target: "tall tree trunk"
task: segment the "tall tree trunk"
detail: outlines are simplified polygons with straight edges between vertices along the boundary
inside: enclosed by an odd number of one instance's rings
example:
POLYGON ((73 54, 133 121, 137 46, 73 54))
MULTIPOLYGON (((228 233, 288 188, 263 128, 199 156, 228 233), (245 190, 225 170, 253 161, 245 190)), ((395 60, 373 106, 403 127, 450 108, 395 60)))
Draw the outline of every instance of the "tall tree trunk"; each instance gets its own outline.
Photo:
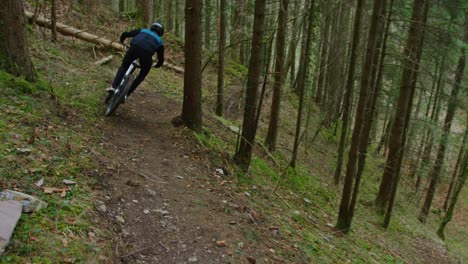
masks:
POLYGON ((263 43, 265 15, 266 0, 255 0, 255 10, 253 31, 251 49, 251 54, 247 79, 247 84, 244 117, 242 129, 242 138, 241 136, 239 147, 234 156, 236 162, 244 172, 247 172, 250 165, 256 132, 257 128, 255 124, 256 119, 256 115, 258 87, 260 82, 260 76, 263 65, 263 59, 264 47, 263 43))
MULTIPOLYGON (((411 22, 407 38, 407 42, 404 53, 404 58, 402 76, 400 84, 400 89, 396 112, 392 124, 392 128, 389 141, 389 150, 384 171, 383 177, 381 181, 379 192, 375 202, 379 207, 383 208, 387 205, 389 205, 386 216, 390 217, 394 199, 393 191, 396 194, 399 179, 400 163, 406 139, 407 119, 411 110, 412 101, 415 88, 415 81, 417 77, 417 72, 419 65, 419 60, 418 56, 421 47, 422 29, 428 8, 428 0, 414 0, 411 22)), ((386 219, 384 225, 387 226, 389 222, 389 217, 387 223, 386 219)))
POLYGON ((226 0, 220 0, 220 26, 219 24, 220 32, 219 41, 218 73, 217 96, 216 110, 216 115, 223 116, 224 104, 224 78, 225 58, 226 50, 225 52, 226 36, 226 15, 225 11, 226 7, 226 0))
POLYGON ((277 139, 281 97, 282 90, 282 86, 284 82, 285 74, 284 60, 285 54, 285 44, 287 27, 288 13, 288 0, 280 0, 280 9, 278 15, 278 25, 277 29, 276 50, 275 68, 274 75, 273 95, 272 102, 269 126, 267 134, 265 141, 265 145, 267 146, 270 151, 274 151, 276 147, 276 143, 277 139))
POLYGON ((180 1, 182 0, 175 0, 175 16, 174 23, 175 21, 174 30, 174 35, 178 37, 182 35, 181 34, 182 31, 180 27, 180 23, 182 19, 180 16, 180 1))
MULTIPOLYGON (((382 74, 384 66, 386 47, 390 26, 392 16, 393 0, 390 0, 389 11, 385 22, 379 23, 378 32, 383 32, 382 31, 385 24, 385 29, 383 35, 380 33, 376 41, 376 46, 379 49, 374 52, 374 57, 372 60, 372 64, 370 78, 369 100, 366 104, 364 114, 364 122, 361 134, 361 138, 358 151, 359 155, 358 166, 356 178, 360 179, 364 170, 367 153, 370 140, 373 122, 375 116, 377 99, 380 95, 380 91, 382 87, 382 79, 383 75, 379 74, 379 70, 382 74), (380 60, 378 59, 380 54, 380 60)), ((385 10, 383 8, 381 16, 384 17, 385 10)))
POLYGON ((357 199, 357 195, 359 191, 360 178, 355 178, 359 146, 361 138, 362 127, 364 122, 363 117, 366 103, 368 100, 368 94, 371 82, 370 78, 370 74, 373 63, 374 53, 376 49, 376 43, 379 36, 377 32, 381 19, 380 15, 385 8, 386 0, 375 0, 371 20, 371 26, 368 37, 367 50, 361 76, 361 84, 359 100, 355 120, 355 125, 351 142, 351 147, 348 156, 348 161, 345 179, 336 227, 344 233, 348 233, 350 229, 354 213, 355 205, 352 201, 357 199))
MULTIPOLYGON (((173 15, 173 11, 174 7, 173 4, 174 0, 168 0, 166 5, 167 9, 166 20, 167 20, 166 25, 166 30, 167 32, 171 32, 174 30, 174 26, 173 22, 174 20, 173 15)), ((186 23, 186 28, 188 32, 188 29, 187 25, 186 23)), ((187 3, 187 0, 186 1, 187 3)), ((201 18, 201 15, 200 16, 201 18)))
MULTIPOLYGON (((447 193, 447 194, 443 207, 444 210, 447 210, 453 190, 453 188, 455 185, 458 176, 460 172, 463 168, 464 150, 466 149, 467 143, 468 131, 468 127, 465 130, 464 136, 462 142, 457 159, 457 161, 453 171, 453 173, 447 193)), ((467 125, 468 126, 468 122, 467 125)))
POLYGON ((57 35, 56 18, 56 2, 55 0, 51 0, 51 25, 52 41, 53 43, 57 43, 57 35))
POLYGON ((299 36, 301 31, 300 22, 301 21, 298 17, 302 1, 300 0, 294 0, 294 7, 292 13, 292 18, 291 35, 290 35, 288 51, 287 56, 287 62, 285 67, 286 71, 289 71, 289 78, 290 76, 289 82, 291 87, 293 86, 295 74, 296 74, 295 70, 296 60, 296 50, 299 36))
POLYGON ((205 37, 205 48, 208 50, 212 49, 211 48, 211 10, 212 12, 211 0, 204 0, 205 2, 205 9, 204 7, 205 13, 205 37))
MULTIPOLYGON (((450 200, 450 204, 446 213, 438 229, 437 234, 441 239, 445 240, 444 230, 447 224, 451 221, 459 195, 468 177, 468 152, 467 154, 468 146, 464 145, 462 164, 463 164, 459 172, 454 189, 454 193, 450 200)), ((465 130, 465 136, 467 133, 465 130)), ((465 121, 468 122, 468 120, 465 121)))
MULTIPOLYGON (((383 225, 386 229, 389 226, 401 174, 400 172, 404 153, 405 145, 407 138, 407 133, 416 86, 416 81, 418 77, 419 64, 421 57, 428 11, 429 11, 429 0, 414 0, 413 9, 412 21, 409 29, 407 47, 405 51, 406 59, 404 66, 400 88, 399 100, 397 108, 397 113, 393 126, 390 141, 390 146, 383 178, 387 177, 391 178, 391 185, 389 194, 386 196, 381 196, 383 203, 388 205, 384 218, 383 225), (406 106, 401 105, 406 103, 406 106)), ((379 192, 384 189, 381 184, 379 192)), ((385 191, 381 193, 385 195, 385 191)))
POLYGON ((336 166, 334 181, 335 185, 338 185, 341 177, 342 166, 344 153, 344 148, 346 144, 346 140, 348 133, 350 117, 351 103, 353 97, 354 89, 354 81, 355 67, 357 56, 357 48, 359 45, 360 40, 361 24, 361 20, 363 8, 363 0, 357 0, 357 3, 354 21, 354 27, 352 35, 352 41, 351 45, 349 65, 347 80, 345 90, 343 110, 343 114, 342 118, 343 122, 338 152, 337 167, 336 166))
POLYGON ((32 81, 34 80, 36 75, 31 59, 26 32, 25 31, 25 23, 23 5, 23 0, 2 0, 0 3, 0 68, 5 70, 10 73, 17 76, 24 76, 27 80, 32 81))
MULTIPOLYGON (((447 145, 451 127, 457 106, 458 93, 462 88, 462 81, 464 73, 466 61, 465 54, 465 50, 466 49, 462 48, 461 55, 459 59, 455 76, 455 82, 450 96, 448 100, 448 105, 446 115, 444 122, 441 142, 440 142, 435 162, 431 172, 431 177, 429 188, 426 196, 425 201, 418 218, 421 222, 425 223, 435 194, 437 184, 439 180, 441 170, 444 162, 447 145)), ((465 42, 468 42, 468 30, 466 30, 465 35, 465 42)), ((465 23, 468 24, 468 15, 465 23)))
MULTIPOLYGON (((307 30, 308 26, 307 19, 308 15, 306 13, 303 18, 301 44, 299 62, 299 67, 297 73, 297 75, 295 81, 291 87, 296 95, 300 95, 300 87, 299 83, 305 73, 306 64, 305 63, 307 48, 307 30)), ((311 2, 309 0, 304 0, 306 5, 311 2)))
POLYGON ((315 98, 315 102, 321 106, 324 96, 325 92, 324 91, 326 71, 328 70, 327 63, 328 54, 329 40, 329 36, 331 25, 330 27, 331 21, 330 14, 326 14, 326 9, 324 13, 325 19, 323 28, 322 37, 321 43, 322 43, 321 49, 320 62, 320 67, 319 74, 317 80, 317 90, 315 98))
POLYGON ((185 41, 185 59, 184 84, 184 93, 182 114, 181 116, 184 123, 191 129, 197 132, 200 132, 202 128, 202 109, 201 105, 202 93, 201 88, 202 84, 201 63, 202 55, 201 24, 201 15, 202 5, 201 0, 186 0, 185 5, 186 28, 185 41))
POLYGON ((311 0, 310 3, 310 7, 308 16, 307 27, 307 31, 303 34, 307 34, 305 55, 304 67, 303 72, 300 76, 300 79, 298 80, 299 96, 299 104, 297 117, 295 137, 294 141, 292 157, 289 165, 295 169, 296 164, 298 151, 300 143, 301 133, 302 120, 303 108, 305 93, 305 87, 307 75, 308 70, 310 62, 310 54, 313 30, 314 16, 314 10, 315 0, 311 0))

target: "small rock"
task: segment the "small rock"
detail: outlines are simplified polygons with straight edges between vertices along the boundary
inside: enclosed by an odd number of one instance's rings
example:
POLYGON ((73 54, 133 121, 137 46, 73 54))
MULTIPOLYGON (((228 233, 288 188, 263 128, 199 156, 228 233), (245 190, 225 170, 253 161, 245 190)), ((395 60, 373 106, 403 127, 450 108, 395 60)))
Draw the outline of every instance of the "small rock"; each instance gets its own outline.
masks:
POLYGON ((132 200, 133 203, 139 203, 139 201, 137 200, 132 200))
POLYGON ((245 196, 250 197, 252 195, 248 192, 244 192, 245 196))
POLYGON ((177 175, 176 178, 181 179, 185 179, 181 176, 177 175))
POLYGON ((142 212, 146 215, 147 215, 151 212, 150 211, 146 209, 142 212))
POLYGON ((277 253, 276 252, 274 249, 270 248, 269 251, 273 254, 277 253))
POLYGON ((106 205, 105 204, 101 204, 97 206, 97 210, 102 213, 106 213, 107 211, 106 205))
POLYGON ((238 223, 235 221, 230 221, 229 224, 231 225, 235 225, 238 223))
POLYGON ((304 202, 307 203, 311 203, 311 201, 309 199, 305 198, 303 198, 304 202))
POLYGON ((164 216, 169 215, 169 212, 167 210, 157 209, 156 210, 152 210, 159 213, 160 213, 164 216))
POLYGON ((155 196, 157 194, 154 190, 148 189, 147 188, 147 192, 152 196, 155 196))
POLYGON ((297 215, 301 215, 301 212, 297 210, 296 210, 292 212, 294 213, 292 214, 297 215))
POLYGON ((122 224, 125 224, 125 221, 123 217, 121 216, 115 216, 116 221, 122 224))
POLYGON ((334 227, 334 225, 330 223, 325 224, 329 227, 334 227))
POLYGON ((251 257, 247 257, 248 262, 251 264, 256 264, 256 260, 255 259, 251 257))
POLYGON ((217 174, 221 175, 225 175, 224 170, 220 168, 219 168, 215 170, 217 174))
POLYGON ((197 257, 193 256, 195 257, 191 257, 189 258, 189 262, 197 262, 198 261, 197 257))

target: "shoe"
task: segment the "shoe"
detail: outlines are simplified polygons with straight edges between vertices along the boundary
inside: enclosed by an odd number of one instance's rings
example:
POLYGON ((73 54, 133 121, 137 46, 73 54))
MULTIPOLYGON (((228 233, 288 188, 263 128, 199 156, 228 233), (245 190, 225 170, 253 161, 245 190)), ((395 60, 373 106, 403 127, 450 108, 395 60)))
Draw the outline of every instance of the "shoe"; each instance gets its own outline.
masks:
POLYGON ((106 88, 105 92, 106 91, 108 93, 114 93, 116 89, 111 86, 111 87, 106 88))

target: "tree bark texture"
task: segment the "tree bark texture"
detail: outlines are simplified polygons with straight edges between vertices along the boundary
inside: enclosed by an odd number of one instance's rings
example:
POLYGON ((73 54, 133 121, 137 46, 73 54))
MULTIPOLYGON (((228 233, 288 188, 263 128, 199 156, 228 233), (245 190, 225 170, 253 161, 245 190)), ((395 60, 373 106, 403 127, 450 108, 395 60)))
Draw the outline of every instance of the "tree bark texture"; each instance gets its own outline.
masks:
POLYGON ((260 81, 260 76, 263 65, 263 61, 264 45, 263 40, 264 32, 265 12, 266 0, 255 0, 254 22, 251 49, 251 55, 248 69, 244 116, 242 130, 242 135, 240 141, 239 147, 234 156, 235 161, 244 172, 247 172, 250 165, 254 143, 257 128, 255 124, 256 118, 256 113, 258 97, 258 89, 260 81))
POLYGON ((202 83, 201 65, 202 55, 201 25, 202 5, 201 0, 186 0, 185 5, 186 28, 185 41, 185 63, 184 86, 184 93, 182 113, 181 117, 187 127, 197 132, 201 132, 202 126, 202 110, 201 103, 202 93, 201 89, 202 83))
POLYGON ((359 179, 355 178, 356 174, 356 168, 358 156, 358 151, 361 138, 362 127, 365 120, 363 120, 366 102, 368 101, 368 94, 370 86, 370 78, 371 68, 373 64, 374 53, 376 49, 376 44, 378 36, 377 31, 381 19, 380 15, 385 7, 385 1, 379 0, 375 0, 371 20, 371 26, 368 37, 367 50, 362 71, 360 93, 355 120, 355 125, 351 141, 351 147, 348 156, 348 161, 342 196, 340 204, 339 213, 336 228, 340 230, 344 233, 348 233, 350 229, 355 208, 352 202, 352 197, 357 196, 359 189, 359 179))
POLYGON ((334 183, 338 186, 341 176, 342 166, 344 153, 344 149, 348 133, 350 117, 351 103, 353 97, 354 91, 354 83, 355 67, 357 56, 357 48, 359 45, 361 28, 361 20, 363 8, 363 0, 357 0, 357 3, 354 21, 354 29, 353 29, 349 65, 347 80, 345 90, 342 121, 343 122, 338 152, 337 165, 335 172, 334 183))
POLYGON ((27 35, 25 31, 25 23, 23 5, 23 0, 1 0, 0 5, 0 67, 10 73, 17 76, 24 76, 27 80, 32 81, 35 79, 35 71, 31 59, 28 43, 27 35))
MULTIPOLYGON (((444 163, 445 155, 448 143, 448 139, 452 123, 455 113, 457 107, 458 93, 462 88, 462 84, 461 84, 463 77, 466 63, 465 50, 466 49, 462 48, 462 53, 459 59, 456 71, 455 78, 455 82, 450 96, 448 100, 448 105, 446 114, 443 126, 442 138, 438 148, 437 155, 434 165, 431 172, 429 188, 426 195, 425 201, 418 218, 421 222, 425 223, 433 200, 438 182, 440 177, 440 173, 444 163)), ((466 31, 465 40, 468 41, 468 33, 466 31)))
POLYGON ((278 15, 278 21, 276 45, 276 52, 274 76, 273 94, 272 101, 270 119, 267 135, 265 141, 265 145, 268 147, 269 151, 274 151, 276 147, 280 109, 281 98, 282 90, 282 86, 284 82, 285 76, 285 63, 284 59, 285 55, 285 47, 287 26, 288 14, 288 0, 280 0, 280 9, 278 15))
POLYGON ((405 50, 405 58, 400 86, 400 90, 396 113, 390 137, 389 151, 384 172, 379 191, 379 195, 376 200, 378 205, 387 205, 383 223, 385 229, 389 226, 400 178, 400 173, 404 152, 405 145, 407 140, 407 133, 413 100, 416 87, 416 81, 418 77, 419 63, 421 58, 426 20, 429 8, 429 0, 414 0, 413 5, 412 17, 407 39, 407 44, 405 50), (390 186, 384 186, 384 180, 389 180, 390 186))
POLYGON ((225 48, 226 42, 226 11, 225 13, 226 5, 226 0, 220 0, 220 23, 219 27, 220 33, 219 37, 218 66, 218 72, 217 95, 217 100, 216 107, 215 111, 217 116, 223 116, 224 108, 224 78, 225 58, 226 52, 225 48))
POLYGON ((296 125, 295 137, 294 141, 292 157, 289 165, 295 169, 296 164, 298 151, 300 143, 302 122, 302 118, 304 105, 305 95, 305 90, 306 80, 310 62, 311 44, 312 40, 314 17, 315 0, 311 0, 310 3, 310 7, 307 18, 307 31, 303 31, 306 36, 305 51, 303 55, 305 57, 304 62, 304 66, 302 70, 302 74, 299 75, 298 85, 299 93, 299 104, 296 125))

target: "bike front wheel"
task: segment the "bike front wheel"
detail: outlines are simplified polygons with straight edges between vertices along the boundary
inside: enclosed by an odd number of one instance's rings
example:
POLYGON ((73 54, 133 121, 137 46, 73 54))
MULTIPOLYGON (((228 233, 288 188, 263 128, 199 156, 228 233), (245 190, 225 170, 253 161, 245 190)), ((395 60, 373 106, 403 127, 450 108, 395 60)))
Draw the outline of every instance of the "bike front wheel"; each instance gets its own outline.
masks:
POLYGON ((131 85, 132 85, 134 78, 132 74, 124 76, 124 77, 123 81, 112 97, 109 101, 108 105, 105 112, 105 115, 108 116, 112 115, 117 109, 121 103, 125 96, 129 90, 131 85))

